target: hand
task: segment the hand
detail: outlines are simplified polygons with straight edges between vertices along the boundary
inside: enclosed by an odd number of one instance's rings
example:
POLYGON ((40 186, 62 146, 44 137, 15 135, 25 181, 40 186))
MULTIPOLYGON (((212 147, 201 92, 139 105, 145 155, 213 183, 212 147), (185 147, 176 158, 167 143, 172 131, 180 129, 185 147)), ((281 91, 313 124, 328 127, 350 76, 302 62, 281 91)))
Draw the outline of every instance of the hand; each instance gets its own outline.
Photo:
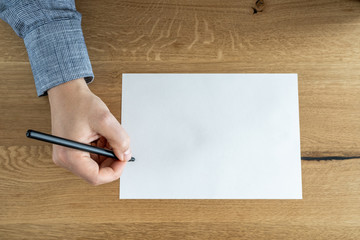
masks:
POLYGON ((111 113, 103 101, 91 92, 83 78, 64 83, 48 90, 49 99, 51 110, 51 115, 52 133, 53 135, 96 146, 113 150, 115 154, 121 161, 118 160, 57 145, 53 145, 53 160, 55 164, 63 167, 94 185, 98 185, 110 182, 119 179, 127 161, 131 158, 131 151, 129 145, 129 137, 118 121, 111 113))

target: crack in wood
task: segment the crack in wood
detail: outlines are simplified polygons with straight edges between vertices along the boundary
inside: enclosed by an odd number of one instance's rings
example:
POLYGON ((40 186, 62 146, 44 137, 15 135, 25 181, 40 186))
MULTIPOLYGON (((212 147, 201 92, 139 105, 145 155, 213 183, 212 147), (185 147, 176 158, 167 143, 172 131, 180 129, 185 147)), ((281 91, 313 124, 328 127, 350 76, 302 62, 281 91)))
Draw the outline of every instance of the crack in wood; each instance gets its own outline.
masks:
POLYGON ((257 0, 255 4, 256 7, 252 7, 253 11, 253 14, 256 14, 263 11, 264 5, 264 0, 257 0))
POLYGON ((320 161, 321 160, 343 160, 356 159, 360 159, 360 156, 351 156, 347 157, 335 156, 327 156, 323 157, 301 157, 301 160, 313 161, 314 160, 320 161))
POLYGON ((264 0, 257 0, 255 4, 258 9, 262 9, 264 6, 264 0))

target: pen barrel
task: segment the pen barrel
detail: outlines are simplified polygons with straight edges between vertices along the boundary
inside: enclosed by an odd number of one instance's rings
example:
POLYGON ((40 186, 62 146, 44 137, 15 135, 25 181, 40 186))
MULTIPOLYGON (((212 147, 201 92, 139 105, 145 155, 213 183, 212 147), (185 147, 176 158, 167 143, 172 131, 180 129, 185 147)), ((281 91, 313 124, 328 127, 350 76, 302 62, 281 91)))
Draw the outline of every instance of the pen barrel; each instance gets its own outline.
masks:
POLYGON ((59 145, 84 151, 93 153, 105 156, 112 158, 118 159, 114 153, 112 151, 105 149, 100 148, 86 144, 81 143, 74 141, 55 136, 42 133, 32 130, 28 130, 26 134, 27 137, 59 145))

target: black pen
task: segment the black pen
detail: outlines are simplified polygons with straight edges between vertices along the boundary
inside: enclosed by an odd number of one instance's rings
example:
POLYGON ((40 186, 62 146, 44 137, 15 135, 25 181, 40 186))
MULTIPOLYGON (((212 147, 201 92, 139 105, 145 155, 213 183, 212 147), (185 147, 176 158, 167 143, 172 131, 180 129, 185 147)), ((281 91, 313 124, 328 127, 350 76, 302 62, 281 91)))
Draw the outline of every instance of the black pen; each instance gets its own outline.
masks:
MULTIPOLYGON (((32 130, 28 130, 25 135, 30 138, 55 144, 63 146, 70 148, 77 149, 82 151, 89 152, 112 158, 119 160, 116 156, 113 151, 85 144, 71 140, 59 137, 32 130)), ((133 157, 128 161, 131 162, 135 161, 135 157, 133 157)))

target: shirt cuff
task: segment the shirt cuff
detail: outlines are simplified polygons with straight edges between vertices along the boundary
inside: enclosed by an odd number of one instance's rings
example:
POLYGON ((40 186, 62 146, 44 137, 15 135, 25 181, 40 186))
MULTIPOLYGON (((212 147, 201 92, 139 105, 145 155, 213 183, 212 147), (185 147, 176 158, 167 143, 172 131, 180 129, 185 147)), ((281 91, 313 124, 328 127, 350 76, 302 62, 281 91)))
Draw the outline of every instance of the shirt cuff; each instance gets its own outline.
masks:
POLYGON ((84 39, 81 27, 81 21, 72 19, 70 20, 60 20, 47 23, 33 30, 24 37, 24 41, 28 54, 31 67, 33 73, 38 96, 42 96, 47 95, 47 90, 63 83, 76 79, 84 77, 85 81, 89 83, 93 81, 94 77, 91 64, 84 39))

